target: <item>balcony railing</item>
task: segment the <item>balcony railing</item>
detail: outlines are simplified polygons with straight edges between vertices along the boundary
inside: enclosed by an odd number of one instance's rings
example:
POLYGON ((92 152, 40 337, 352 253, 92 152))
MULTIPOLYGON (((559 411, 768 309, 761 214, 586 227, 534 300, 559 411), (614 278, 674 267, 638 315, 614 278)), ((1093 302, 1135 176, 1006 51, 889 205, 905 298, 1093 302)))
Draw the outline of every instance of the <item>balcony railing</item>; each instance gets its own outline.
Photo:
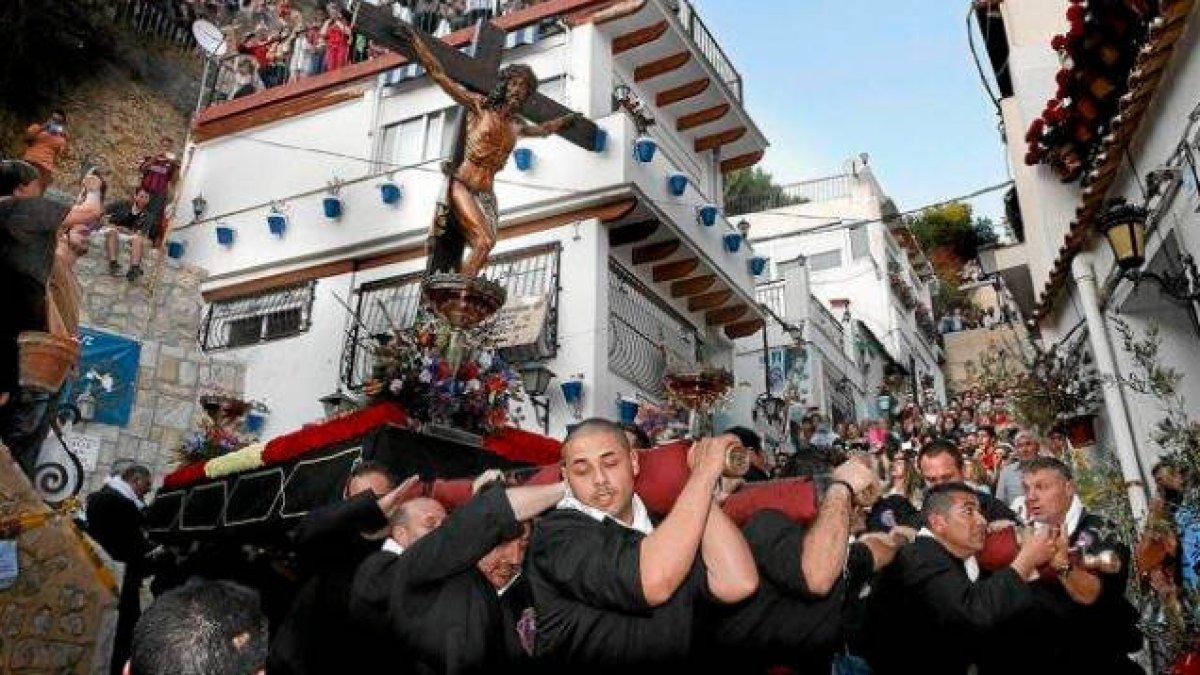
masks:
POLYGON ((814 296, 810 296, 810 310, 813 324, 817 326, 835 345, 841 345, 844 340, 844 328, 842 324, 829 309, 814 296))
POLYGON ((717 73, 739 102, 743 102, 743 84, 741 76, 721 47, 695 10, 694 6, 687 0, 680 0, 678 8, 679 17, 694 43, 717 73))
POLYGON ((610 260, 608 282, 609 324, 608 364, 611 371, 624 378, 650 396, 662 398, 665 394, 664 376, 673 369, 691 367, 697 363, 699 338, 694 328, 630 273, 610 260))
POLYGON ((783 186, 774 186, 765 194, 737 196, 727 201, 725 211, 730 216, 764 211, 813 202, 821 202, 850 197, 854 177, 849 173, 799 182, 783 186))
POLYGON ((786 319, 785 304, 785 282, 781 281, 777 281, 759 285, 755 290, 756 300, 761 304, 767 307, 778 316, 786 319))

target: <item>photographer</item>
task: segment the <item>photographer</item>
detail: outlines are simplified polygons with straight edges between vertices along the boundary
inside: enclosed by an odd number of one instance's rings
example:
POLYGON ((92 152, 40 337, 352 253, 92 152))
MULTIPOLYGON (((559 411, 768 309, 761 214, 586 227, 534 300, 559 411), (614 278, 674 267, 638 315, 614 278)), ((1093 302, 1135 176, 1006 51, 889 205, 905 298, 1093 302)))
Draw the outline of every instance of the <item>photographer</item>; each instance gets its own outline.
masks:
POLYGON ((61 233, 68 228, 93 221, 102 214, 101 191, 104 181, 90 173, 83 181, 83 194, 74 207, 43 198, 38 169, 23 160, 0 160, 0 287, 6 291, 8 310, 0 313, 0 438, 11 450, 26 472, 31 476, 38 450, 46 432, 51 404, 55 393, 19 387, 19 364, 18 335, 25 331, 46 332, 50 329, 47 297, 48 283, 61 233))

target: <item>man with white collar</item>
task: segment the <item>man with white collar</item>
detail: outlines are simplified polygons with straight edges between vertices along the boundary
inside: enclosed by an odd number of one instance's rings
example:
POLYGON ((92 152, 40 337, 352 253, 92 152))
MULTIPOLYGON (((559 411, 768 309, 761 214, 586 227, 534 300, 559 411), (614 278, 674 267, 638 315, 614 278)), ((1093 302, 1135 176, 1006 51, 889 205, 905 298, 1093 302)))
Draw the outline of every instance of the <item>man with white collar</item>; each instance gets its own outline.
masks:
POLYGON ((695 610, 703 597, 731 605, 748 597, 757 589, 758 576, 748 544, 714 498, 726 461, 726 453, 740 442, 732 435, 700 439, 689 452, 690 475, 668 516, 655 528, 633 487, 640 465, 619 425, 599 418, 582 422, 567 438, 562 448, 563 472, 569 491, 567 498, 536 524, 526 566, 536 611, 535 655, 551 669, 575 672, 607 672, 616 667, 626 674, 679 665, 691 655, 695 610))
POLYGON ((879 675, 918 673, 929 675, 964 675, 972 664, 980 662, 990 634, 1004 623, 1032 609, 1035 597, 1029 582, 1038 567, 1052 559, 1057 541, 1047 530, 1029 536, 1011 566, 982 579, 975 557, 984 547, 986 524, 977 492, 968 485, 954 482, 936 485, 927 492, 922 508, 924 527, 913 544, 902 548, 874 587, 867 608, 867 656, 873 672, 879 675))
POLYGON ((503 575, 490 574, 479 565, 492 551, 525 534, 523 522, 556 505, 566 493, 563 484, 510 487, 492 481, 449 516, 439 502, 425 497, 403 502, 391 520, 390 537, 383 543, 382 550, 369 556, 356 571, 351 596, 351 615, 381 634, 382 645, 392 654, 393 672, 467 674, 491 670, 508 671, 517 656, 510 651, 517 641, 505 638, 505 613, 493 579, 503 575), (400 662, 393 658, 399 646, 400 662))
POLYGON ((86 503, 87 531, 111 558, 125 565, 118 606, 118 619, 113 646, 111 669, 113 673, 120 673, 128 658, 134 628, 140 616, 140 587, 147 573, 147 555, 153 548, 143 528, 144 497, 151 489, 151 473, 147 467, 137 464, 130 464, 117 475, 107 478, 102 488, 88 496, 86 503))
POLYGON ((1060 533, 1059 545, 1049 568, 1033 583, 1036 609, 1020 628, 1024 634, 1050 636, 1054 638, 1032 641, 1021 660, 1026 672, 1051 673, 1077 672, 1112 673, 1138 673, 1142 671, 1126 656, 1141 649, 1142 636, 1136 626, 1137 612, 1124 596, 1131 561, 1129 548, 1118 540, 1116 526, 1100 516, 1088 513, 1076 494, 1071 469, 1055 457, 1038 457, 1022 466, 1026 508, 1030 522, 1045 524, 1060 533), (1116 570, 1092 570, 1083 565, 1083 556, 1114 555, 1119 562, 1116 570))

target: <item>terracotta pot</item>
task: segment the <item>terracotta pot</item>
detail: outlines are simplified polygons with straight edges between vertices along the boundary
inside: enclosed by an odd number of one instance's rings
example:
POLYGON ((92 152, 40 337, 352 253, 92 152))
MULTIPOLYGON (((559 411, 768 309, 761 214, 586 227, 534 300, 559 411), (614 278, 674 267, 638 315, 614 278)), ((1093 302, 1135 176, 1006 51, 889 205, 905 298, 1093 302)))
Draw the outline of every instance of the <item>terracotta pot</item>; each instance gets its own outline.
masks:
POLYGON ((79 343, 71 338, 65 338, 38 331, 28 331, 20 334, 18 338, 19 348, 19 382, 21 386, 33 387, 52 392, 58 391, 62 387, 67 374, 78 360, 80 349, 79 343))

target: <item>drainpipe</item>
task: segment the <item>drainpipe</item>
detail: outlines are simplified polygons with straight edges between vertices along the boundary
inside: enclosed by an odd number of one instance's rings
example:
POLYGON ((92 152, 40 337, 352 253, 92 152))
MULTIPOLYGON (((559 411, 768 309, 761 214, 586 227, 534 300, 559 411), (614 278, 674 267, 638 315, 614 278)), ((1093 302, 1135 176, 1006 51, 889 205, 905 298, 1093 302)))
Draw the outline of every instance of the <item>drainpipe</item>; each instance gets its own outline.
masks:
POLYGON ((1144 522, 1147 511, 1147 498, 1144 476, 1137 456, 1127 408, 1118 383, 1115 379, 1118 373, 1113 348, 1101 313, 1091 252, 1082 252, 1072 260, 1072 273, 1088 331, 1088 337, 1097 368, 1102 378, 1102 391, 1106 412, 1114 438, 1116 453, 1127 490, 1132 513, 1137 522, 1144 522))

